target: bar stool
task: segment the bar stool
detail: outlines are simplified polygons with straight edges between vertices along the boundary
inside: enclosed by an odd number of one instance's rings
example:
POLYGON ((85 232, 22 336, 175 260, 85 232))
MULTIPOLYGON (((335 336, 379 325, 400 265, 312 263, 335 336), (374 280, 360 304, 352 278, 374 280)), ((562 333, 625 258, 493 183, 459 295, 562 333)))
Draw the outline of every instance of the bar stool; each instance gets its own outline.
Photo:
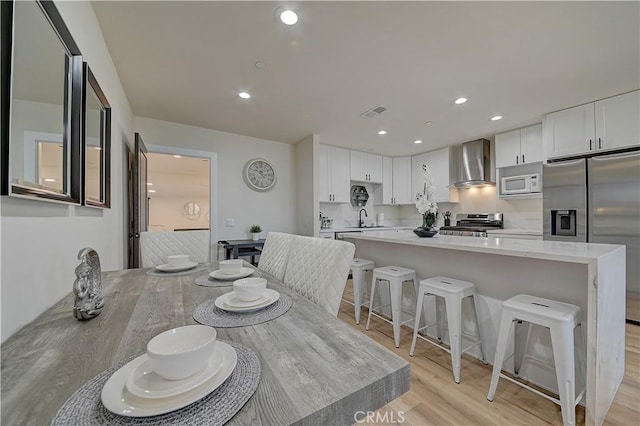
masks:
POLYGON ((578 351, 579 357, 580 371, 584 371, 583 359, 586 344, 585 331, 581 323, 582 317, 580 308, 574 305, 527 295, 518 295, 503 302, 503 307, 491 382, 487 398, 489 402, 493 400, 500 377, 506 379, 560 405, 564 425, 575 425, 575 408, 585 393, 585 388, 575 397, 576 389, 575 378, 574 331, 577 326, 581 326, 583 347, 578 351), (514 353, 506 358, 514 355, 514 369, 517 377, 524 358, 529 356, 525 354, 529 337, 528 332, 526 340, 518 337, 523 331, 518 327, 524 320, 528 328, 529 324, 535 324, 548 328, 550 332, 558 387, 559 399, 553 398, 501 373, 512 323, 516 322, 514 353))
POLYGON ((375 267, 375 263, 370 260, 357 258, 353 258, 351 265, 352 281, 354 296, 353 303, 343 299, 343 301, 354 305, 355 315, 355 320, 356 324, 360 324, 360 314, 362 302, 362 297, 365 284, 365 275, 367 271, 373 271, 375 267))
POLYGON ((412 281, 414 285, 414 290, 417 295, 418 287, 418 283, 415 271, 411 269, 395 266, 386 266, 373 269, 373 273, 368 316, 366 327, 366 331, 369 329, 371 314, 393 325, 394 338, 396 349, 400 344, 400 330, 402 325, 413 320, 412 318, 401 323, 402 303, 402 284, 406 281, 412 281), (391 321, 373 312, 373 310, 389 306, 389 304, 381 306, 373 307, 375 288, 378 281, 387 281, 389 285, 391 304, 391 321))
POLYGON ((451 355, 453 373, 455 382, 460 384, 461 354, 476 346, 479 346, 483 363, 487 364, 482 344, 475 304, 475 285, 465 281, 440 276, 419 281, 420 287, 418 292, 414 330, 411 348, 409 354, 413 357, 418 337, 450 353, 451 355), (442 299, 444 299, 449 333, 450 347, 449 349, 425 337, 418 335, 419 331, 436 325, 438 341, 442 342, 442 332, 443 324, 441 310, 442 299), (462 300, 467 297, 471 297, 477 336, 473 336, 468 333, 462 331, 462 300), (436 297, 436 322, 420 328, 419 323, 425 295, 436 297), (474 339, 472 344, 464 349, 461 349, 463 336, 474 339))

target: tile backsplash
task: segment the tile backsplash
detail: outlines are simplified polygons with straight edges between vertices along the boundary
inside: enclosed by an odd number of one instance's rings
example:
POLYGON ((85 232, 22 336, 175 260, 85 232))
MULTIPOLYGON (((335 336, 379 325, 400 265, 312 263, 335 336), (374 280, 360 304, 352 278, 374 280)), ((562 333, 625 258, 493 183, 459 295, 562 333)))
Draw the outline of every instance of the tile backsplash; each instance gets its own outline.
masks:
MULTIPOLYGON (((496 187, 459 189, 459 203, 439 203, 438 227, 444 226, 442 213, 448 210, 452 212, 452 225, 454 223, 456 213, 490 213, 497 212, 504 213, 505 229, 521 229, 542 232, 542 198, 535 199, 505 200, 496 199, 496 187)), ((369 216, 364 218, 366 224, 375 224, 375 213, 384 213, 384 226, 406 226, 413 227, 420 226, 422 222, 421 217, 413 204, 399 207, 393 206, 377 206, 372 204, 372 197, 365 207, 355 207, 348 204, 338 204, 320 203, 320 209, 323 215, 333 219, 333 227, 357 226, 359 209, 365 208, 369 216)), ((365 184, 368 192, 372 192, 373 184, 365 184)))

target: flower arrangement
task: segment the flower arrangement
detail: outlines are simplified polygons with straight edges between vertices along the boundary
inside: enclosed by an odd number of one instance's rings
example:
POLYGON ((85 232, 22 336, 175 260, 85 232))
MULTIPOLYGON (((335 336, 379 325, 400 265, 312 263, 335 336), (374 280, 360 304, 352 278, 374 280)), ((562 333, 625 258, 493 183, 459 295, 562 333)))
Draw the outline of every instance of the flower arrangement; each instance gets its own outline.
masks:
POLYGON ((435 223, 437 218, 438 208, 437 203, 432 200, 435 188, 433 182, 431 171, 428 165, 424 164, 422 166, 422 173, 424 181, 423 192, 416 195, 416 207, 418 211, 423 217, 423 228, 431 229, 435 223))

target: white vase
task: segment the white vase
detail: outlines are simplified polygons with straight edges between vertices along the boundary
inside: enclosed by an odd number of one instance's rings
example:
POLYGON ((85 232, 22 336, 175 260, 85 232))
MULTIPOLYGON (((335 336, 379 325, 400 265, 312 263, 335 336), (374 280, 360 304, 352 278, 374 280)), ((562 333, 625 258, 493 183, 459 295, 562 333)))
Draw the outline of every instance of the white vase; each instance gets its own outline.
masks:
POLYGON ((256 241, 260 239, 260 233, 251 233, 253 241, 256 241))

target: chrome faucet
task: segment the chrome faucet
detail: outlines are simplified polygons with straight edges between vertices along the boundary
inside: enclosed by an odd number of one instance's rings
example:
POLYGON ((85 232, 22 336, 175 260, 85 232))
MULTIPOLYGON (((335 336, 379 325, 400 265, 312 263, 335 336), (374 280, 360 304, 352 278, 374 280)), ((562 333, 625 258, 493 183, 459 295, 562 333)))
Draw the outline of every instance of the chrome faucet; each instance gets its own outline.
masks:
POLYGON ((364 223, 363 219, 362 218, 362 212, 364 212, 366 218, 368 215, 365 209, 363 208, 364 209, 360 209, 359 214, 359 223, 358 227, 363 227, 364 223))

